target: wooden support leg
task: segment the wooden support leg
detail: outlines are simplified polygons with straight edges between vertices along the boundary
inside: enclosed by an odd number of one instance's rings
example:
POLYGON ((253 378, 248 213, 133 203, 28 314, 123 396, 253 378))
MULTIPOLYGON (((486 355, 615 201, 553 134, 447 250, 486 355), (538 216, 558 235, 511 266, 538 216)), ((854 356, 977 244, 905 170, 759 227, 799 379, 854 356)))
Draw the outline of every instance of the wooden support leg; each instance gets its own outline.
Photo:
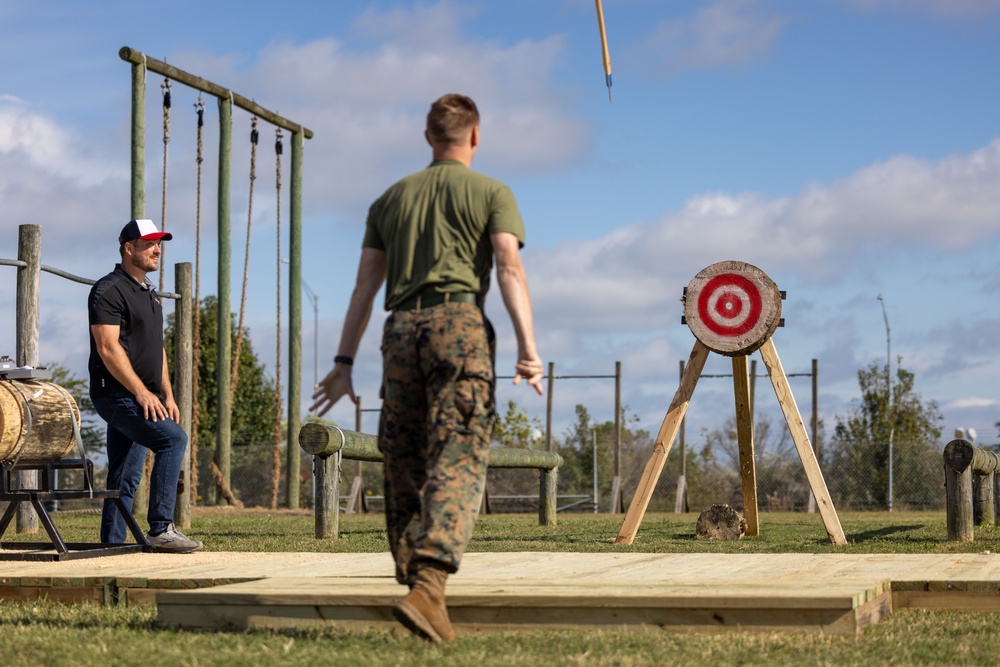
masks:
POLYGON ((750 400, 750 391, 747 356, 737 356, 732 358, 736 411, 736 420, 744 516, 747 525, 745 534, 752 536, 759 535, 759 520, 754 450, 753 423, 750 400))
POLYGON ((316 490, 315 535, 317 539, 339 538, 339 452, 329 456, 314 456, 314 475, 316 490))
POLYGON ((710 350, 702 343, 696 340, 678 389, 670 405, 655 441, 653 454, 647 463, 615 543, 620 544, 629 544, 633 542, 669 453, 710 350))
POLYGON ((847 541, 818 463, 810 443, 809 438, 772 340, 768 339, 760 349, 761 354, 769 375, 779 403, 782 409, 792 438, 804 467, 805 474, 815 498, 829 537, 834 545, 845 545, 847 541))

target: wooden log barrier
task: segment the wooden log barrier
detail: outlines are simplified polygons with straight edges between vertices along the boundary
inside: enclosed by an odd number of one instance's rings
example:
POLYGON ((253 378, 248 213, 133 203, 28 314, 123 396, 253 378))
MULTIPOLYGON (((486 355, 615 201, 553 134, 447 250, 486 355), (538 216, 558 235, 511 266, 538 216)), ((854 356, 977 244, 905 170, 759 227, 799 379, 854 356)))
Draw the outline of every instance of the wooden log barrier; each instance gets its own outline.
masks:
MULTIPOLYGON (((383 457, 377 446, 377 436, 344 429, 329 424, 307 423, 299 430, 299 444, 303 451, 315 457, 314 472, 317 492, 316 507, 316 538, 338 537, 339 505, 338 477, 339 459, 345 459, 382 463, 383 457)), ((539 470, 539 525, 556 526, 556 485, 558 469, 562 462, 561 456, 556 452, 494 447, 490 449, 488 464, 490 468, 523 468, 539 470)))
POLYGON ((978 523, 995 522, 998 515, 995 506, 996 496, 994 489, 996 474, 1000 469, 1000 454, 976 447, 966 440, 956 439, 946 445, 943 455, 944 461, 946 496, 946 521, 949 540, 969 542, 974 541, 974 526, 978 523), (979 483, 973 483, 977 477, 979 483))

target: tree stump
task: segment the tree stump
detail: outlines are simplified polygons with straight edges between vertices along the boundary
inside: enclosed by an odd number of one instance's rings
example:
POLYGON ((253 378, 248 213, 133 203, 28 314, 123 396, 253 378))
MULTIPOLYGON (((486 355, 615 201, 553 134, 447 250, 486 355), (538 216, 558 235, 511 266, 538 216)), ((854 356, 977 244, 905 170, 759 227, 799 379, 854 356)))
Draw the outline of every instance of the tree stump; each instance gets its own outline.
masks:
POLYGON ((701 513, 696 524, 696 536, 701 539, 718 539, 733 540, 740 539, 746 533, 747 521, 733 508, 727 504, 716 505, 712 506, 701 513))

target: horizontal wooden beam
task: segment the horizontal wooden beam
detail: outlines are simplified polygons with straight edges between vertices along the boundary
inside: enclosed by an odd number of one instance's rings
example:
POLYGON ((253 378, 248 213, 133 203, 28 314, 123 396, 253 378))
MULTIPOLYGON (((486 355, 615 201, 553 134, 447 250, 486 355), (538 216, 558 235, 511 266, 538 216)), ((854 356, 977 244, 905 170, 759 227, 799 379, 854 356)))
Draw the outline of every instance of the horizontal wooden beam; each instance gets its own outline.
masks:
POLYGON ((948 443, 944 450, 944 464, 959 473, 970 467, 973 473, 984 474, 1000 472, 1000 455, 992 451, 976 447, 966 440, 956 439, 948 443))
MULTIPOLYGON (((377 462, 382 462, 382 455, 377 446, 377 436, 348 430, 331 425, 312 422, 303 425, 299 432, 299 443, 302 450, 311 455, 328 457, 340 451, 345 459, 377 462)), ((492 468, 525 468, 545 470, 557 469, 562 463, 562 457, 556 452, 500 447, 491 447, 488 465, 492 468)))
POLYGON ((119 55, 122 60, 138 65, 142 65, 149 71, 157 73, 201 91, 208 93, 218 98, 231 100, 233 104, 247 111, 272 124, 292 132, 300 132, 306 138, 313 138, 313 132, 299 124, 287 119, 224 87, 205 80, 126 46, 120 49, 119 55))

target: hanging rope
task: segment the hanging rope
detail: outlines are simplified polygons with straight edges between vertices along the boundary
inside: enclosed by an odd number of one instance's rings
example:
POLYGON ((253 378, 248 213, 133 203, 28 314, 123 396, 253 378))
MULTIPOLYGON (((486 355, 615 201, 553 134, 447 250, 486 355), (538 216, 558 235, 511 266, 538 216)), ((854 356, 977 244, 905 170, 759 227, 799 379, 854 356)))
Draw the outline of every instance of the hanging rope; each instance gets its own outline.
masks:
POLYGON ((272 456, 272 492, 270 502, 270 506, 272 510, 277 508, 281 470, 281 454, 282 434, 281 430, 282 414, 281 375, 281 342, 282 338, 281 277, 282 272, 281 265, 281 189, 282 185, 281 170, 283 147, 282 141, 283 135, 280 127, 276 129, 275 151, 276 155, 276 225, 277 229, 276 258, 277 275, 276 280, 277 287, 276 294, 276 351, 275 384, 274 445, 272 456))
POLYGON ((200 269, 201 201, 204 116, 205 106, 200 93, 198 100, 194 105, 197 115, 197 151, 196 155, 197 169, 196 198, 196 244, 194 301, 193 346, 192 407, 192 422, 189 440, 191 465, 189 483, 191 488, 190 503, 192 507, 197 505, 198 489, 198 461, 197 456, 199 440, 198 435, 200 424, 200 370, 201 348, 200 269))
POLYGON ((242 344, 248 281, 251 240, 251 233, 255 174, 256 150, 258 139, 258 132, 257 128, 258 120, 255 115, 251 120, 252 131, 250 136, 251 144, 250 177, 246 244, 240 309, 231 374, 230 401, 234 400, 239 377, 239 363, 242 344))
MULTIPOLYGON (((171 84, 169 78, 165 78, 161 88, 163 96, 163 164, 161 217, 160 224, 161 231, 166 231, 167 218, 166 214, 167 206, 168 162, 168 149, 170 138, 171 84)), ((165 264, 164 260, 165 246, 161 245, 159 280, 159 291, 164 291, 164 282, 165 264)))

